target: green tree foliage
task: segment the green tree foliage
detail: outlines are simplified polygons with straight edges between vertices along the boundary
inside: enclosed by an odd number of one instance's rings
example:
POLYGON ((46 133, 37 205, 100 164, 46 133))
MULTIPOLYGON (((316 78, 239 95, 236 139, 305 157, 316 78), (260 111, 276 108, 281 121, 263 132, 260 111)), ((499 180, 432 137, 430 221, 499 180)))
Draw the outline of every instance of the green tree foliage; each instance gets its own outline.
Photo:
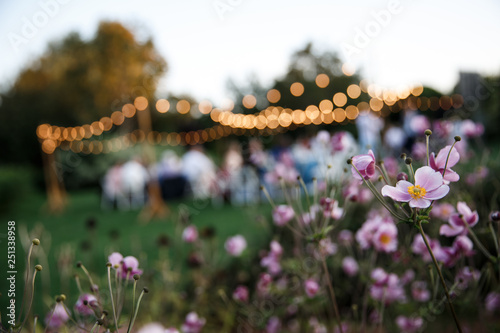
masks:
POLYGON ((3 162, 38 162, 40 153, 35 131, 38 125, 45 122, 61 126, 75 126, 92 122, 119 110, 124 103, 131 102, 138 95, 153 96, 156 90, 158 78, 164 74, 167 68, 165 61, 156 50, 151 39, 143 42, 138 41, 131 32, 119 23, 113 22, 101 22, 93 39, 84 41, 78 33, 71 33, 61 41, 50 44, 46 52, 37 60, 21 71, 11 88, 2 94, 2 103, 0 107, 0 140, 10 143, 5 148, 3 162))

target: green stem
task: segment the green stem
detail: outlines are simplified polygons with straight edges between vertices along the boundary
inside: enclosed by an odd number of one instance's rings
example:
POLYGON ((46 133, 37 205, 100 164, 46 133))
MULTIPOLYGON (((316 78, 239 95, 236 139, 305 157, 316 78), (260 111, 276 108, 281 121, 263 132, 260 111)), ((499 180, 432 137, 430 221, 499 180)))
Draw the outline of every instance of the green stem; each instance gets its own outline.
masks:
POLYGON ((128 328, 127 333, 131 333, 130 332, 133 326, 137 316, 139 307, 143 296, 144 296, 145 292, 144 290, 143 290, 140 295, 138 299, 137 305, 134 313, 133 317, 131 317, 128 328))
POLYGON ((417 214, 415 214, 415 220, 418 224, 418 227, 422 237, 435 266, 437 271, 440 278, 441 283, 444 289, 449 307, 451 311, 457 328, 459 333, 462 333, 462 329, 457 316, 450 297, 448 289, 440 268, 438 263, 429 244, 422 227, 421 221, 419 220, 417 221, 417 214))
POLYGON ((495 264, 498 262, 497 258, 492 255, 483 245, 479 240, 476 235, 470 227, 466 221, 462 216, 462 220, 468 232, 471 236, 474 242, 481 252, 491 261, 495 264))
POLYGON ((337 320, 338 326, 340 333, 343 333, 342 325, 339 311, 333 287, 331 283, 330 277, 326 263, 325 257, 326 256, 322 255, 322 262, 323 268, 325 272, 328 287, 330 295, 333 305, 334 309, 334 313, 337 320))
POLYGON ((29 316, 32 306, 34 297, 35 283, 35 279, 37 272, 37 270, 35 269, 32 280, 31 288, 32 288, 31 298, 30 300, 26 314, 26 316, 23 322, 20 327, 18 332, 20 332, 24 326, 29 316))
POLYGON ((451 147, 448 153, 444 168, 442 175, 444 179, 444 176, 446 172, 449 158, 451 154, 453 148, 457 141, 454 141, 454 142, 451 147))
POLYGON ((108 264, 108 284, 109 288, 110 296, 112 307, 113 315, 115 323, 115 330, 119 329, 118 328, 118 324, 117 319, 116 310, 114 302, 113 292, 111 282, 111 266, 112 265, 108 264))

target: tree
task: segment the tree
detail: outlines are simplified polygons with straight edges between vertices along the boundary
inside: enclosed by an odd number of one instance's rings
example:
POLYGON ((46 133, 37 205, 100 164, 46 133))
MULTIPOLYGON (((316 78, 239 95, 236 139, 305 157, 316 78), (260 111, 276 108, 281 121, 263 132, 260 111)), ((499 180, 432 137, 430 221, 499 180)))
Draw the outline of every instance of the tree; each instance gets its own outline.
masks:
POLYGON ((156 90, 158 78, 164 74, 167 68, 165 60, 160 56, 151 39, 141 42, 136 39, 132 33, 119 23, 113 22, 101 22, 93 39, 87 41, 82 39, 78 33, 71 33, 61 41, 50 44, 46 52, 37 60, 22 70, 11 88, 2 94, 2 103, 0 107, 0 140, 10 143, 4 149, 4 156, 8 156, 10 162, 39 162, 39 145, 36 139, 35 130, 38 125, 45 122, 61 126, 75 126, 95 121, 120 109, 122 105, 141 95, 148 97, 153 96, 156 90))

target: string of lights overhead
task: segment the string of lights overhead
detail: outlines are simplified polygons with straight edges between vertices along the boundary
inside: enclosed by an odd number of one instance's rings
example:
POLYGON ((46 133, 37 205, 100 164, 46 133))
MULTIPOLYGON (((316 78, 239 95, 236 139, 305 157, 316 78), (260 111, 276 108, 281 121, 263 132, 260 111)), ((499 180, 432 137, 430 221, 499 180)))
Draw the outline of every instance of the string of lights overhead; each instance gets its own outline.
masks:
MULTIPOLYGON (((115 152, 131 147, 137 143, 146 141, 153 145, 193 145, 213 141, 229 135, 260 134, 269 134, 292 129, 303 125, 340 123, 355 120, 361 112, 370 110, 382 117, 405 108, 434 111, 441 109, 460 108, 463 104, 463 97, 458 95, 435 97, 420 97, 424 89, 421 85, 397 90, 385 90, 381 87, 363 80, 358 84, 352 84, 347 87, 346 92, 336 92, 331 99, 324 99, 316 105, 309 105, 305 110, 285 108, 278 106, 270 106, 254 114, 233 113, 234 102, 230 101, 224 109, 216 108, 207 100, 198 103, 198 109, 201 114, 208 115, 217 125, 202 130, 187 132, 151 132, 146 136, 140 129, 111 139, 99 140, 89 140, 94 136, 99 136, 115 127, 122 125, 126 118, 131 118, 149 107, 148 99, 142 96, 136 98, 133 103, 126 103, 120 111, 115 111, 108 117, 102 117, 99 121, 74 127, 63 127, 46 124, 39 125, 36 132, 44 152, 51 155, 58 147, 64 150, 70 150, 76 153, 97 154, 115 152), (361 97, 362 92, 367 93, 371 99, 367 102, 362 101, 348 105, 348 97, 354 101, 361 97)), ((175 110, 181 114, 188 114, 193 108, 187 100, 177 100, 175 110)), ((165 113, 169 111, 172 103, 166 99, 158 99, 155 104, 156 112, 165 113)), ((280 103, 281 93, 276 89, 270 89, 266 95, 267 101, 272 104, 280 103)), ((243 108, 252 109, 257 106, 257 98, 252 95, 245 95, 242 100, 243 108)), ((297 82, 290 85, 290 93, 296 97, 302 96, 305 90, 303 83, 297 82)), ((327 88, 331 79, 325 74, 319 74, 314 81, 319 88, 327 88)))

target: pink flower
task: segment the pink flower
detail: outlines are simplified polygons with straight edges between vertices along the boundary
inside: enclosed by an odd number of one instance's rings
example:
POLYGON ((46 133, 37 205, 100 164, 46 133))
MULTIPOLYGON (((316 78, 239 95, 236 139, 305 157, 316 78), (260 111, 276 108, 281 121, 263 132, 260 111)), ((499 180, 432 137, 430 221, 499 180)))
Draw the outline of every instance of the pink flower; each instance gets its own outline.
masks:
POLYGON ((266 333, 279 333, 281 330, 281 323, 278 317, 274 316, 272 316, 268 321, 266 327, 266 333))
POLYGON ((275 207, 272 213, 273 221, 275 225, 279 226, 283 226, 287 224, 290 220, 292 220, 295 215, 293 208, 287 205, 280 205, 275 207))
POLYGON ((417 142, 413 144, 412 149, 412 157, 413 157, 417 160, 422 160, 426 157, 427 151, 426 144, 422 142, 417 142))
POLYGON ((132 256, 128 256, 124 258, 120 253, 115 252, 108 256, 108 260, 111 264, 114 269, 118 271, 122 278, 132 280, 134 275, 142 275, 143 271, 139 267, 139 263, 137 259, 132 256))
POLYGON ((261 273, 261 274, 257 283, 257 291, 258 295, 262 297, 267 295, 269 292, 272 279, 271 275, 267 273, 261 273))
POLYGON ((350 230, 344 229, 345 230, 341 230, 338 235, 338 239, 339 243, 344 244, 342 245, 349 246, 353 241, 353 234, 350 230))
POLYGON ((249 291, 247 287, 245 286, 239 285, 234 291, 232 295, 233 299, 236 301, 245 303, 248 302, 249 296, 249 291))
MULTIPOLYGON (((174 327, 170 327, 170 328, 165 329, 164 333, 180 333, 178 329, 174 327)), ((149 330, 148 333, 150 333, 149 330)))
MULTIPOLYGON (((424 262, 430 262, 432 259, 425 244, 425 243, 420 234, 416 234, 412 243, 412 252, 416 254, 421 255, 424 262)), ((447 261, 449 256, 444 250, 441 246, 438 240, 432 239, 427 235, 425 235, 433 252, 435 256, 437 261, 443 262, 447 261)))
POLYGON ((359 266, 357 262, 357 261, 353 258, 349 256, 343 259, 342 263, 342 267, 346 275, 350 277, 356 276, 357 275, 359 270, 359 266))
POLYGON ((483 125, 479 123, 474 123, 472 120, 469 119, 462 121, 461 128, 462 133, 466 136, 470 138, 478 137, 482 135, 484 132, 484 127, 483 125))
POLYGON ((159 323, 150 323, 141 327, 137 333, 165 333, 165 328, 159 323))
POLYGON ((485 305, 487 312, 492 313, 499 309, 500 309, 500 293, 496 292, 491 292, 486 296, 485 301, 485 305))
POLYGON ((448 220, 448 224, 445 224, 440 227, 440 234, 448 237, 452 237, 460 234, 465 236, 467 233, 467 229, 464 224, 464 221, 471 227, 475 226, 479 221, 479 217, 477 211, 472 211, 465 202, 457 202, 457 209, 458 213, 452 214, 448 220))
POLYGON ((247 243, 245 239, 242 235, 236 235, 236 236, 228 238, 225 243, 225 248, 228 253, 229 254, 236 257, 239 257, 246 248, 247 247, 247 243))
POLYGON ((344 212, 344 209, 339 207, 339 203, 337 200, 330 198, 326 197, 320 199, 320 204, 323 209, 323 213, 326 219, 327 218, 332 218, 335 220, 337 220, 341 218, 344 212))
POLYGON ((416 115, 411 118, 410 123, 410 127, 412 131, 418 135, 420 135, 424 134, 425 130, 430 128, 430 123, 426 116, 422 115, 416 115))
POLYGON ((361 176, 365 179, 369 179, 375 175, 375 157, 373 151, 369 149, 368 154, 363 154, 352 157, 352 163, 353 167, 351 169, 353 177, 357 179, 362 180, 361 176))
POLYGON ((304 288, 306 293, 309 298, 311 298, 315 296, 319 290, 319 286, 318 282, 314 279, 310 278, 311 279, 307 279, 304 283, 304 288))
POLYGON ((434 204, 431 213, 430 213, 432 217, 435 217, 445 221, 449 219, 452 214, 455 213, 455 209, 453 205, 449 203, 443 203, 441 204, 434 204))
POLYGON ((194 225, 190 225, 185 228, 182 234, 182 239, 187 243, 194 243, 198 238, 198 233, 197 229, 194 225))
POLYGON ((373 236, 373 240, 374 248, 378 251, 382 251, 387 253, 394 252, 397 248, 398 242, 397 237, 398 233, 397 228, 393 223, 382 223, 378 228, 376 232, 373 236))
POLYGON ((445 165, 446 165, 446 171, 444 176, 444 180, 448 182, 455 182, 459 180, 460 176, 455 172, 451 168, 457 164, 460 159, 460 154, 454 146, 451 150, 452 145, 448 145, 440 150, 437 156, 432 152, 429 158, 429 166, 433 169, 443 174, 445 165), (447 158, 449 162, 446 164, 447 158), (448 158, 448 153, 450 156, 448 158))
POLYGON ((283 248, 281 246, 277 241, 273 240, 270 245, 271 250, 268 255, 262 258, 260 263, 262 267, 267 267, 268 273, 274 276, 281 272, 281 268, 280 259, 283 252, 283 248))
POLYGON ((52 328, 56 328, 56 329, 62 326, 69 320, 69 316, 63 304, 59 303, 57 303, 52 311, 48 313, 45 319, 46 326, 52 328))
POLYGON ((338 248, 336 244, 332 242, 333 241, 329 238, 324 238, 319 241, 318 245, 318 249, 316 253, 316 257, 320 258, 323 257, 327 257, 337 253, 338 248))
POLYGON ((461 269, 457 274, 455 278, 455 282, 458 284, 458 288, 462 290, 466 289, 470 283, 474 281, 477 282, 482 274, 479 271, 474 268, 473 268, 466 266, 461 269))
POLYGON ((354 181, 349 184, 349 185, 344 187, 342 194, 345 198, 351 201, 356 202, 365 203, 369 201, 373 198, 371 191, 363 186, 358 181, 354 181))
POLYGON ((396 319, 396 323, 402 333, 412 333, 419 332, 421 329, 424 323, 422 318, 420 317, 412 317, 398 316, 396 319))
POLYGON ((381 192, 383 196, 388 196, 394 200, 400 202, 409 202, 409 206, 413 208, 426 208, 430 206, 432 200, 440 199, 447 195, 449 191, 449 187, 443 183, 443 177, 440 173, 427 166, 425 166, 418 169, 415 173, 415 185, 405 180, 398 181, 395 187, 387 185, 383 187, 381 192))
POLYGON ((82 294, 78 299, 74 307, 74 310, 84 316, 94 315, 94 311, 93 309, 97 307, 97 300, 95 296, 91 294, 82 294))
POLYGON ((413 299, 414 299, 419 302, 426 302, 430 299, 431 295, 429 290, 427 288, 427 283, 424 281, 414 281, 411 286, 411 291, 413 299))
POLYGON ((369 290, 371 297, 375 300, 381 301, 384 300, 386 305, 392 303, 396 301, 402 302, 406 300, 404 289, 400 279, 393 273, 389 274, 385 272, 382 268, 377 268, 372 271, 371 276, 374 281, 369 290))
POLYGON ((200 318, 195 312, 190 312, 186 317, 185 321, 182 326, 181 329, 183 333, 199 333, 204 325, 205 325, 206 321, 204 318, 200 318))

